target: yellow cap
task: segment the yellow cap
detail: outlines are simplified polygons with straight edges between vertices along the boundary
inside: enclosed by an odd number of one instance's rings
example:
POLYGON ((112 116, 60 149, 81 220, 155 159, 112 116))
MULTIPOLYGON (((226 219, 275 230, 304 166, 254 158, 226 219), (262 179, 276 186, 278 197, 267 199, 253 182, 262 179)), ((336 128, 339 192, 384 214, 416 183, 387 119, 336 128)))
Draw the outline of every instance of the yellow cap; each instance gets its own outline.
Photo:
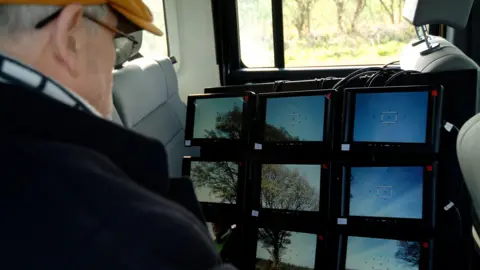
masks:
POLYGON ((147 5, 141 0, 0 0, 0 4, 24 4, 47 5, 56 5, 63 6, 71 4, 92 5, 108 4, 111 8, 123 16, 139 30, 145 30, 159 36, 163 35, 163 32, 153 24, 153 16, 147 5))

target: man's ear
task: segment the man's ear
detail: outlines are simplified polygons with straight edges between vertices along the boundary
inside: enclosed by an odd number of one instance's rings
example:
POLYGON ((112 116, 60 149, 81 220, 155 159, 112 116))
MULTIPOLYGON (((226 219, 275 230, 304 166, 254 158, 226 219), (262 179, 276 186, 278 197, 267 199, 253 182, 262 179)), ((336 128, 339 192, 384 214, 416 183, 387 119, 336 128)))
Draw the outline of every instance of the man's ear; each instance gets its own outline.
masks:
POLYGON ((57 19, 55 24, 52 29, 53 33, 53 41, 54 51, 58 60, 62 62, 67 71, 74 77, 78 76, 80 67, 81 57, 80 52, 81 44, 80 40, 81 36, 80 30, 83 16, 83 9, 81 5, 76 4, 72 4, 63 8, 57 19))

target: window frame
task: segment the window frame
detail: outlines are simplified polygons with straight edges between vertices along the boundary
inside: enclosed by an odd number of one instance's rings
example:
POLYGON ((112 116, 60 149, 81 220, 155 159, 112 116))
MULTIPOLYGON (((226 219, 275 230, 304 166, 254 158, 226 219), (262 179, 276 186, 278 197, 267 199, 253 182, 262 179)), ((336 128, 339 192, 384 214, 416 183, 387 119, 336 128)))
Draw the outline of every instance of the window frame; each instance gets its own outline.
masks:
MULTIPOLYGON (((275 67, 267 68, 249 68, 241 61, 239 30, 237 8, 237 0, 212 0, 212 13, 213 17, 217 60, 219 67, 221 85, 235 85, 249 83, 254 83, 269 82, 281 80, 306 80, 324 77, 344 77, 357 70, 370 66, 377 66, 375 65, 351 66, 301 67, 285 68, 285 57, 283 37, 283 5, 282 0, 271 0, 272 4, 272 19, 273 37, 274 59, 275 67)), ((430 33, 433 35, 445 34, 441 25, 430 25, 430 33)))

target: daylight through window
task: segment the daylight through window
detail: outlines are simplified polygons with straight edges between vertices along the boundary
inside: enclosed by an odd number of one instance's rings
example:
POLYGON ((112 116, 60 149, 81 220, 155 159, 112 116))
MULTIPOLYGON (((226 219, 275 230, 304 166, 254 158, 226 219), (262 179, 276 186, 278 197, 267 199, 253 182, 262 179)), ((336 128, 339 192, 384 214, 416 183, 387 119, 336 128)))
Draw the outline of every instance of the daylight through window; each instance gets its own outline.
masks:
POLYGON ((153 14, 154 18, 154 22, 156 26, 160 28, 164 33, 163 37, 159 37, 145 31, 144 30, 143 37, 143 42, 140 51, 141 54, 146 57, 158 59, 169 55, 167 39, 167 32, 165 20, 164 4, 164 0, 144 0, 144 3, 148 5, 153 14))
MULTIPOLYGON (((414 28, 402 16, 403 6, 406 0, 283 0, 283 27, 285 54, 285 67, 321 66, 362 65, 385 64, 399 59, 402 50, 415 36, 414 28)), ((237 0, 237 7, 240 41, 241 58, 244 64, 249 67, 274 67, 272 12, 272 0, 237 0)))

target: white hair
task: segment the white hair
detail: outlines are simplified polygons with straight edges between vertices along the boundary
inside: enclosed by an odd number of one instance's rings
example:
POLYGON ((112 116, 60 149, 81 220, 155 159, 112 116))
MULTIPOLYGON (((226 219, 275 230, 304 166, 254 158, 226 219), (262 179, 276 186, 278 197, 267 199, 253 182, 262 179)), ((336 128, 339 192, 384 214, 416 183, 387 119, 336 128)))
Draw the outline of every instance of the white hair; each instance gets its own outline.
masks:
MULTIPOLYGON (((40 5, 18 4, 4 4, 0 6, 0 37, 7 37, 34 30, 36 24, 37 24, 44 19, 53 14, 62 8, 62 6, 54 5, 40 5)), ((104 4, 105 5, 90 5, 84 6, 84 12, 93 17, 100 20, 106 16, 108 11, 108 5, 104 4)), ((90 23, 90 29, 96 29, 96 24, 90 23)))

